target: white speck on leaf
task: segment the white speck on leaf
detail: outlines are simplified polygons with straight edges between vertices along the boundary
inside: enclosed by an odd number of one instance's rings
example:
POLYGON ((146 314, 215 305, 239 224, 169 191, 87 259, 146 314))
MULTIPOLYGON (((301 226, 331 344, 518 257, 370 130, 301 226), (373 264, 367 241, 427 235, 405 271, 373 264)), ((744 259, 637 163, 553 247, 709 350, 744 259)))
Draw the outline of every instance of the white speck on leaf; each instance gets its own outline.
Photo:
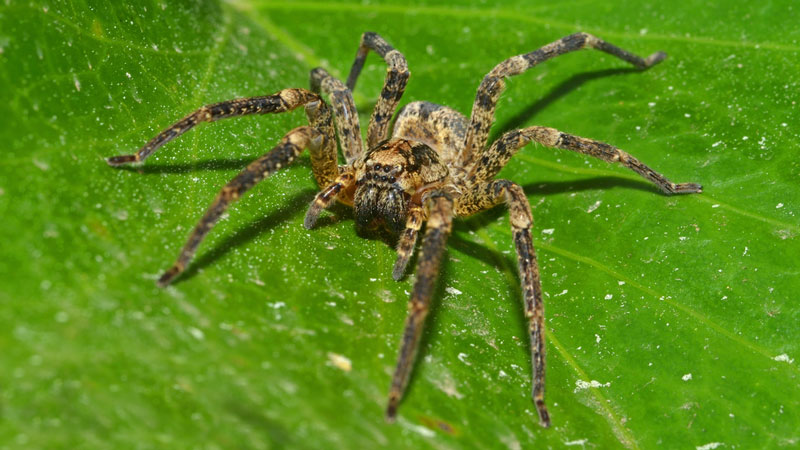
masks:
POLYGON ((696 446, 696 450, 711 450, 715 449, 720 446, 725 445, 724 443, 716 442, 712 442, 701 446, 696 446))
POLYGON ((49 170, 50 166, 47 162, 41 161, 35 158, 32 160, 34 165, 38 168, 43 171, 45 171, 49 170))
POLYGON ((440 390, 450 397, 458 399, 464 398, 464 394, 460 393, 457 389, 456 383, 448 374, 445 376, 437 379, 433 382, 440 390))
POLYGON ((403 420, 401 424, 407 428, 423 436, 430 438, 435 436, 435 432, 423 426, 413 424, 403 420))
POLYGON ((688 381, 692 379, 692 375, 693 374, 689 373, 684 375, 680 378, 684 381, 688 381))
POLYGON ((786 353, 779 355, 774 357, 773 360, 781 362, 786 362, 790 364, 794 363, 794 359, 790 358, 786 353))
POLYGON ((603 201, 599 200, 597 201, 587 209, 587 213, 591 213, 597 209, 603 203, 601 202, 603 201))
POLYGON ((463 292, 453 287, 448 287, 444 290, 450 294, 455 295, 459 295, 463 292))
POLYGON ((203 340, 204 338, 204 333, 199 329, 194 327, 190 327, 188 330, 191 335, 196 339, 199 340, 203 340))
POLYGON ((779 203, 776 205, 776 209, 779 209, 783 207, 784 205, 783 203, 779 203))
POLYGON ((543 229, 542 232, 543 234, 552 235, 554 232, 554 228, 550 228, 548 229, 543 229))
POLYGON ((611 294, 606 294, 604 298, 606 300, 611 300, 613 297, 613 295, 611 294))
POLYGON ((576 387, 573 392, 577 393, 576 392, 587 389, 592 388, 609 387, 611 383, 609 382, 603 384, 595 380, 587 381, 577 379, 575 383, 576 387))
POLYGON ((468 355, 465 353, 459 353, 457 356, 460 361, 469 366, 471 366, 471 363, 465 360, 468 355))
POLYGON ((330 352, 327 355, 329 362, 335 367, 345 372, 350 372, 352 368, 352 363, 350 359, 342 355, 330 352))

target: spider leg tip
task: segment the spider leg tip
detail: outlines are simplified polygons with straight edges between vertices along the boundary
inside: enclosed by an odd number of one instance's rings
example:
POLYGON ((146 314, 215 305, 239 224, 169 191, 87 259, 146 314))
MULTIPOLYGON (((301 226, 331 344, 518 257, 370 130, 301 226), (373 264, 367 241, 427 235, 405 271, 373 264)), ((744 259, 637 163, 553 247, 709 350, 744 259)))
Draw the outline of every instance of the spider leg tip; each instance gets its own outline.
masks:
POLYGON ((309 214, 307 214, 304 219, 303 226, 305 229, 310 230, 314 227, 317 218, 309 214))
POLYGON ((162 288, 164 288, 170 284, 180 273, 182 269, 176 266, 173 266, 161 275, 157 282, 157 285, 162 288))
POLYGON ((122 155, 110 157, 106 159, 107 164, 111 166, 117 166, 128 163, 137 161, 136 155, 122 155))
POLYGON ((397 264, 394 268, 392 272, 392 277, 395 281, 399 281, 403 278, 405 271, 405 267, 404 263, 403 265, 397 264))
POLYGON ((396 420, 396 411, 397 407, 394 403, 390 403, 386 411, 385 419, 387 423, 394 423, 396 420))
POLYGON ((703 186, 697 183, 684 183, 678 186, 681 188, 679 192, 684 193, 702 193, 703 191, 703 186))
POLYGON ((666 59, 668 55, 663 51, 659 51, 652 54, 645 60, 646 64, 645 68, 651 67, 657 64, 666 59))
POLYGON ((546 408, 542 405, 537 405, 538 412, 540 420, 540 425, 544 428, 548 428, 551 426, 551 422, 550 418, 549 413, 546 408))

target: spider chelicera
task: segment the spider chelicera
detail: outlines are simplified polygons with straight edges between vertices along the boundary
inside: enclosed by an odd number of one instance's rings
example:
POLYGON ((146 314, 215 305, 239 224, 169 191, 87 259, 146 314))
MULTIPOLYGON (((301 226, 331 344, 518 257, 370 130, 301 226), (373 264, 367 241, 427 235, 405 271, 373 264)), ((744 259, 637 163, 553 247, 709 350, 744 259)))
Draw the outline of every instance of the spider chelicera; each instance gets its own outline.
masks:
POLYGON ((315 179, 321 189, 312 202, 305 217, 304 226, 312 229, 320 213, 335 201, 354 207, 356 228, 365 229, 382 225, 399 236, 393 279, 402 279, 423 223, 427 223, 397 364, 390 389, 386 418, 393 421, 411 373, 453 217, 468 216, 503 203, 508 207, 521 284, 525 315, 529 324, 532 369, 532 395, 542 427, 551 425, 544 399, 545 350, 543 305, 540 277, 531 235, 533 220, 530 205, 520 184, 493 178, 517 151, 533 140, 546 146, 575 151, 610 162, 618 162, 657 185, 666 195, 702 192, 699 183, 673 183, 627 153, 611 145, 538 125, 508 132, 486 147, 498 99, 505 86, 504 78, 520 74, 550 58, 588 47, 613 55, 643 70, 663 60, 667 55, 659 51, 644 59, 586 33, 572 34, 532 52, 506 59, 489 72, 480 83, 469 120, 454 109, 427 102, 412 102, 398 113, 391 138, 389 126, 410 74, 404 56, 373 31, 364 34, 345 85, 322 68, 311 70, 311 90, 288 88, 271 95, 237 99, 205 106, 191 113, 150 140, 136 154, 111 157, 107 161, 111 166, 144 161, 154 151, 199 123, 252 114, 281 113, 303 106, 310 124, 290 130, 273 150, 256 160, 224 186, 189 237, 176 262, 158 279, 159 286, 168 286, 187 266, 200 243, 229 206, 260 181, 293 162, 307 147, 315 179), (370 50, 382 56, 388 67, 385 81, 369 123, 365 147, 362 143, 357 111, 351 94, 370 50), (340 145, 346 164, 339 165, 333 118, 340 145), (328 94, 333 112, 319 94, 328 94))

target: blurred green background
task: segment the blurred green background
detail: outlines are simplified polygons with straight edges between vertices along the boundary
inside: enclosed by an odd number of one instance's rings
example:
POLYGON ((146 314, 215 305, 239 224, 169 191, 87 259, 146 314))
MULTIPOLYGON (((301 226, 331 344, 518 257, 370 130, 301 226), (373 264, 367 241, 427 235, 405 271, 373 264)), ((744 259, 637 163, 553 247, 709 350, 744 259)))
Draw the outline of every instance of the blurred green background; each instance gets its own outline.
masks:
MULTIPOLYGON (((799 15, 796 1, 735 2, 509 2, 497 7, 479 1, 333 2, 75 2, 6 0, 0 14, 0 448, 513 448, 717 448, 792 447, 800 441, 798 232, 798 131, 799 15), (530 397, 530 359, 508 220, 502 208, 457 222, 415 374, 395 425, 384 423, 383 412, 413 277, 394 283, 390 275, 395 256, 390 242, 356 236, 350 210, 335 207, 312 232, 301 228, 304 211, 316 191, 307 157, 261 184, 237 204, 203 244, 188 271, 174 286, 159 290, 153 281, 172 263, 189 232, 222 185, 304 119, 301 110, 280 116, 249 117, 197 127, 134 169, 111 169, 102 158, 132 152, 163 128, 203 104, 308 85, 308 70, 319 65, 344 78, 364 30, 377 31, 406 55, 412 75, 402 103, 426 99, 469 113, 479 81, 497 62, 577 31, 590 32, 643 56, 664 49, 670 58, 650 71, 638 72, 606 54, 587 51, 560 57, 508 82, 492 135, 522 126, 544 125, 618 145, 677 182, 701 182, 703 194, 668 198, 627 170, 567 152, 528 145, 500 175, 523 184, 534 211, 548 326, 547 395, 554 427, 540 429, 530 397)), ((382 61, 372 54, 355 93, 364 129, 386 71, 382 61)))

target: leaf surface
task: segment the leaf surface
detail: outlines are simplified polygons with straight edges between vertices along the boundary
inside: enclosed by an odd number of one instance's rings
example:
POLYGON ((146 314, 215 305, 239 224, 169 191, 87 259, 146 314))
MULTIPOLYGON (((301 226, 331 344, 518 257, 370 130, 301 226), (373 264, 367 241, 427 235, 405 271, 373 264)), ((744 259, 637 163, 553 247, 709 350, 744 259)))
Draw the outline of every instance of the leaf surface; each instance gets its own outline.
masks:
MULTIPOLYGON (((479 2, 339 3, 244 1, 230 2, 140 2, 125 6, 96 2, 8 2, 0 8, 0 133, 0 212, 3 216, 0 301, 0 441, 28 447, 135 447, 308 448, 612 447, 796 446, 800 419, 798 301, 798 84, 800 39, 797 8, 792 1, 647 4, 620 6, 604 2, 485 5, 479 2), (235 205, 202 245, 187 273, 174 286, 159 290, 153 281, 175 258, 189 232, 223 184, 305 119, 300 111, 278 116, 240 118, 197 127, 134 169, 110 169, 102 158, 131 152, 168 125, 205 103, 307 86, 309 70, 319 64, 344 79, 363 31, 377 31, 406 55, 412 75, 402 103, 425 99, 469 113, 479 81, 498 62, 578 31, 587 31, 642 56, 664 49, 671 57, 643 73, 603 53, 588 51, 563 56, 508 81, 492 135, 537 123, 619 146, 677 182, 701 182, 701 195, 668 197, 623 168, 562 151, 529 145, 500 174, 523 185, 534 210, 547 320, 547 396, 554 428, 540 429, 530 397, 530 360, 508 218, 502 207, 456 223, 414 377, 395 426, 384 423, 383 412, 413 277, 395 283, 390 276, 395 257, 391 242, 357 236, 349 209, 337 206, 311 232, 301 228, 304 211, 316 191, 307 157, 261 184, 235 205)), ((371 54, 355 93, 364 131, 385 73, 383 62, 371 54)))

